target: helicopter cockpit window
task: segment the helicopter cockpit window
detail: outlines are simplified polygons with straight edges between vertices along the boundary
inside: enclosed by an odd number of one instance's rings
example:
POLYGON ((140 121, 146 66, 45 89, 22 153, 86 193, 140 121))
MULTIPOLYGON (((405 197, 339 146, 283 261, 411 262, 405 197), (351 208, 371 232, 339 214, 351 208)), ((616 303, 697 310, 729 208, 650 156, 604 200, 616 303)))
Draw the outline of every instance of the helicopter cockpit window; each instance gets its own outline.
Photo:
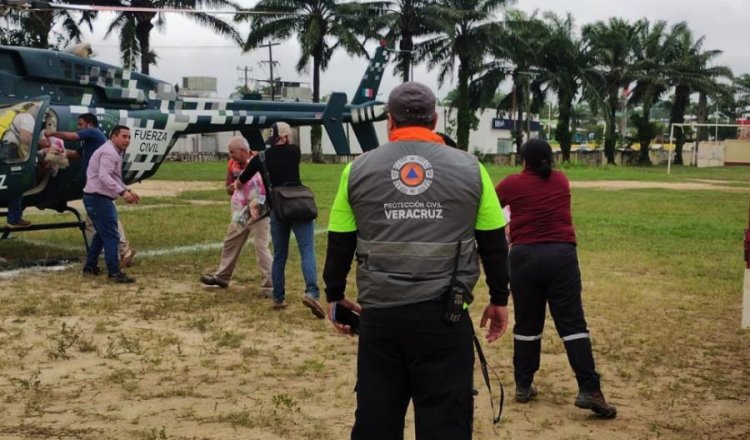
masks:
POLYGON ((0 107, 0 163, 19 163, 28 160, 34 135, 37 114, 39 110, 39 105, 32 102, 26 102, 21 104, 5 107, 0 107))

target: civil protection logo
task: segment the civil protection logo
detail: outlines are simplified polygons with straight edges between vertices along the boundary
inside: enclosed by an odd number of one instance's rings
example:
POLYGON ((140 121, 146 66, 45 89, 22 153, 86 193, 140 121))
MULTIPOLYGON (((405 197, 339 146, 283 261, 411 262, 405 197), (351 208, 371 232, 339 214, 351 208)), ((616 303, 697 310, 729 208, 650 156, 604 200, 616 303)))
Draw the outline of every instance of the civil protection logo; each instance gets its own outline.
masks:
POLYGON ((422 157, 414 155, 408 155, 395 162, 391 171, 391 179, 396 188, 401 192, 408 195, 417 195, 426 191, 432 183, 433 175, 434 171, 429 161, 422 157))

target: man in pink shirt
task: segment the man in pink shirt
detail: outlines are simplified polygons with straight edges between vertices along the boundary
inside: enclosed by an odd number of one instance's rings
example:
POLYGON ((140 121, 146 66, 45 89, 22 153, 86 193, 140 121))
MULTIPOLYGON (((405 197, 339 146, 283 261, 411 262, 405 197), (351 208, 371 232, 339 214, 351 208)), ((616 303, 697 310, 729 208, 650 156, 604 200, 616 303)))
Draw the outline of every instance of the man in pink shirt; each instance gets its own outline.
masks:
POLYGON ((129 145, 131 137, 129 127, 117 125, 113 128, 110 134, 110 139, 95 151, 91 158, 87 169, 86 184, 84 188, 83 203, 96 231, 91 243, 83 270, 83 276, 99 274, 98 260, 103 248, 109 279, 114 283, 132 283, 136 280, 120 271, 118 249, 119 239, 117 211, 114 202, 118 197, 122 197, 127 203, 139 203, 140 197, 124 185, 121 174, 122 164, 122 155, 129 145))

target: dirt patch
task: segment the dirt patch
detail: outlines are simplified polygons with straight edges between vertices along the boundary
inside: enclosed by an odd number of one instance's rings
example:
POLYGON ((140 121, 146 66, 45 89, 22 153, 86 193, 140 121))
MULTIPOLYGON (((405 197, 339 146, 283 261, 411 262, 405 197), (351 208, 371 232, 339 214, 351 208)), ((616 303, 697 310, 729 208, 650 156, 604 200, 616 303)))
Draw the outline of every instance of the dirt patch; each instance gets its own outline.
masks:
POLYGON ((153 196, 165 197, 176 196, 186 191, 203 190, 214 190, 223 188, 223 182, 189 181, 169 181, 150 179, 129 186, 142 197, 155 197, 153 196))
POLYGON ((735 192, 746 192, 750 191, 750 187, 738 187, 709 183, 709 181, 695 182, 658 182, 636 181, 616 181, 571 181, 571 188, 599 189, 610 190, 641 189, 659 189, 682 190, 722 191, 735 192))
MULTIPOLYGON (((181 265, 142 276, 138 286, 113 286, 100 279, 81 278, 75 269, 62 273, 41 273, 0 281, 0 412, 0 438, 155 439, 348 439, 355 408, 356 339, 337 336, 326 322, 313 318, 299 300, 299 293, 288 293, 289 308, 281 312, 271 310, 267 299, 259 297, 253 281, 233 282, 229 289, 204 289, 184 275, 194 269, 181 265)), ((636 438, 747 438, 748 379, 742 368, 749 361, 747 339, 722 327, 725 341, 696 332, 686 343, 695 349, 668 359, 683 359, 677 364, 662 364, 662 352, 671 352, 681 322, 697 322, 699 328, 709 328, 708 322, 731 322, 732 307, 686 309, 679 293, 625 286, 626 295, 608 295, 589 284, 587 290, 599 367, 608 398, 620 408, 617 420, 602 421, 571 405, 577 391, 563 348, 549 318, 544 332, 542 369, 536 381, 541 395, 529 405, 513 402, 512 365, 512 339, 508 333, 499 343, 484 346, 490 362, 507 388, 503 423, 492 427, 488 396, 480 375, 476 373, 475 440, 505 438, 568 439, 601 438, 624 440, 636 438), (604 319, 603 308, 623 309, 641 318, 638 323, 604 319), (676 315, 673 322, 655 324, 664 311, 676 315), (698 347, 709 339, 715 350, 698 347), (740 341, 737 352, 727 349, 740 341)), ((405 439, 414 437, 414 417, 409 409, 405 439)), ((473 307, 473 319, 478 323, 480 308, 473 307)))

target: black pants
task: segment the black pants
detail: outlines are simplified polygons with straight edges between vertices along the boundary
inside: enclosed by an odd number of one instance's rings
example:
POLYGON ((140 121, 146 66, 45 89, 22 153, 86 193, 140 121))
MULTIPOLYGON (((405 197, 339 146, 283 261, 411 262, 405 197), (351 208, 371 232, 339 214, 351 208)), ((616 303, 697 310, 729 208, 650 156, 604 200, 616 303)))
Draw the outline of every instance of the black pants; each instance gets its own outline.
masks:
POLYGON ((473 371, 474 359, 472 342, 473 328, 467 312, 458 323, 448 326, 443 319, 443 306, 441 302, 425 302, 417 304, 383 309, 364 309, 361 315, 358 358, 357 404, 356 417, 351 439, 399 440, 404 438, 404 418, 410 398, 414 400, 416 439, 437 439, 456 440, 471 439, 473 414, 473 371))
POLYGON ((510 273, 510 284, 514 303, 515 321, 514 330, 514 373, 516 386, 529 387, 540 364, 541 341, 547 302, 558 333, 564 343, 569 362, 576 376, 580 391, 598 391, 600 387, 599 376, 596 371, 581 299, 581 280, 575 245, 560 243, 546 243, 544 244, 520 245, 513 246, 509 255, 510 273))

